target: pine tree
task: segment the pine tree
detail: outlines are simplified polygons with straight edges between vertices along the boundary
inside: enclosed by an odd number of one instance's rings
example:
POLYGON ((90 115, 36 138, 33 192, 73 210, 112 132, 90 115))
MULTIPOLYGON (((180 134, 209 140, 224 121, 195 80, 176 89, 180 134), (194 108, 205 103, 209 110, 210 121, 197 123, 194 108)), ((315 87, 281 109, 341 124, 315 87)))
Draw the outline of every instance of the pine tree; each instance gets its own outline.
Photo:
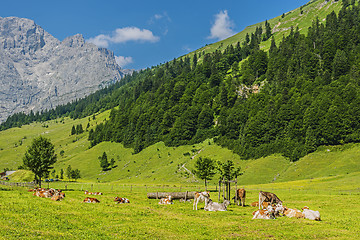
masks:
POLYGON ((76 134, 76 130, 74 125, 73 124, 71 131, 71 135, 75 135, 76 134))

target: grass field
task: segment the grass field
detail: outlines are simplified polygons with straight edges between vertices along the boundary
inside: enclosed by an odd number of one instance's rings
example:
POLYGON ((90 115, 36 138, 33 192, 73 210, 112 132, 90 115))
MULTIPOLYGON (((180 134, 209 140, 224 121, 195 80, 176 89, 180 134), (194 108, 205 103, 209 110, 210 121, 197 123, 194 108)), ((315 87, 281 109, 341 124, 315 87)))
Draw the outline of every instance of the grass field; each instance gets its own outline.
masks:
MULTIPOLYGON (((192 211, 192 203, 181 203, 177 201, 172 205, 165 206, 159 205, 157 199, 147 199, 146 193, 150 191, 176 191, 176 187, 172 186, 140 185, 131 186, 113 183, 109 184, 101 183, 95 184, 87 183, 59 183, 53 184, 49 187, 63 187, 67 184, 66 197, 62 202, 54 202, 49 199, 44 199, 33 196, 23 188, 0 187, 0 239, 241 239, 357 239, 360 234, 358 224, 360 220, 360 209, 359 204, 360 191, 355 184, 348 184, 353 181, 360 182, 360 173, 334 178, 323 178, 305 182, 304 180, 272 184, 256 185, 247 186, 247 206, 243 208, 235 205, 230 205, 227 212, 207 212, 202 209, 204 204, 198 205, 201 209, 197 211, 192 211), (320 211, 322 220, 318 222, 305 219, 292 219, 285 217, 281 217, 274 220, 252 220, 252 213, 255 209, 248 204, 258 199, 258 189, 274 192, 281 198, 286 206, 299 209, 306 205, 312 209, 320 211), (93 191, 103 191, 104 195, 96 197, 102 202, 98 204, 81 203, 85 196, 82 190, 93 185, 93 191), (115 196, 130 198, 131 204, 116 204, 113 200, 115 196), (346 190, 333 190, 333 186, 347 186, 346 190)), ((182 186, 182 191, 198 190, 198 186, 182 186)), ((217 194, 214 190, 210 195, 213 200, 217 202, 217 194)))

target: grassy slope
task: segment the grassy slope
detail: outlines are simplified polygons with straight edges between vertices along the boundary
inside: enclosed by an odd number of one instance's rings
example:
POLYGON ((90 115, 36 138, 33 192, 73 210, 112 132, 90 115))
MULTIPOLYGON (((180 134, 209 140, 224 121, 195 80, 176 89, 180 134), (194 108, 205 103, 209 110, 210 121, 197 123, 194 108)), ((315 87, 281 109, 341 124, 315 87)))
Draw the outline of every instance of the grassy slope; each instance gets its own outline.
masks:
MULTIPOLYGON (((338 12, 341 7, 341 1, 335 2, 332 0, 330 0, 327 4, 325 0, 314 0, 316 1, 311 1, 302 8, 304 14, 301 14, 300 7, 289 12, 285 13, 285 17, 277 16, 272 19, 268 20, 271 26, 275 40, 278 42, 285 36, 289 34, 291 30, 291 27, 298 28, 301 33, 306 34, 309 27, 312 25, 313 19, 319 18, 320 22, 324 22, 327 15, 333 11, 338 12)), ((236 45, 238 41, 241 43, 245 40, 246 34, 250 35, 255 32, 256 27, 261 26, 264 31, 265 27, 265 21, 246 27, 244 30, 237 34, 224 40, 208 45, 188 54, 188 56, 192 57, 196 51, 197 53, 201 52, 208 53, 213 52, 216 50, 224 50, 227 46, 231 44, 236 45)), ((271 39, 261 43, 260 48, 266 51, 270 48, 271 39)))
MULTIPOLYGON (((202 143, 189 146, 167 147, 161 142, 147 148, 138 154, 134 154, 132 149, 124 148, 122 144, 117 143, 105 142, 89 149, 89 144, 86 132, 75 137, 69 134, 72 126, 80 123, 85 127, 89 121, 89 118, 75 120, 67 119, 63 121, 51 121, 44 123, 35 123, 25 126, 0 132, 0 169, 7 167, 15 169, 21 164, 24 153, 34 137, 42 134, 51 139, 55 147, 58 158, 55 168, 58 174, 61 168, 65 170, 69 164, 74 168, 80 169, 83 181, 102 182, 118 181, 122 183, 151 183, 156 184, 163 183, 204 184, 188 174, 186 169, 192 170, 194 162, 198 157, 209 157, 213 159, 222 161, 231 160, 245 172, 239 179, 239 184, 244 185, 277 182, 343 175, 349 173, 360 172, 360 144, 350 144, 342 146, 322 147, 316 152, 306 156, 295 163, 290 162, 280 155, 273 155, 265 158, 243 161, 239 156, 224 148, 219 147, 211 140, 207 140, 202 143), (105 150, 109 160, 114 157, 116 167, 109 171, 103 172, 100 167, 98 158, 105 150), (65 152, 64 156, 60 156, 61 149, 65 152), (22 145, 18 144, 22 138, 22 145), (44 125, 49 126, 44 129, 44 125)), ((95 120, 90 120, 91 128, 108 117, 109 112, 98 114, 95 120)), ((15 175, 9 179, 18 180, 22 178, 15 175)), ((215 176, 210 184, 215 185, 217 177, 215 176)))

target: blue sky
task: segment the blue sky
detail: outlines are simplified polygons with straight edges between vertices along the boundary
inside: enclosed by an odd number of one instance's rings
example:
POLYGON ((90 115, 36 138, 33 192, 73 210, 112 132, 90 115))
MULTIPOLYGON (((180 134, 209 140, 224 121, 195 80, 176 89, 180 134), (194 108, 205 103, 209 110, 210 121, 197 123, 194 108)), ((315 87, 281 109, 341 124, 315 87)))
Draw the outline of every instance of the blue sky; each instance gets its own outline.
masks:
POLYGON ((211 0, 153 1, 91 0, 83 1, 71 0, 54 1, 44 0, 5 0, 1 2, 0 17, 14 16, 32 19, 45 30, 55 37, 60 40, 78 33, 82 34, 86 40, 107 48, 113 51, 120 65, 124 68, 139 69, 154 66, 185 54, 206 45, 241 31, 247 26, 269 19, 273 18, 307 3, 310 0, 211 0))

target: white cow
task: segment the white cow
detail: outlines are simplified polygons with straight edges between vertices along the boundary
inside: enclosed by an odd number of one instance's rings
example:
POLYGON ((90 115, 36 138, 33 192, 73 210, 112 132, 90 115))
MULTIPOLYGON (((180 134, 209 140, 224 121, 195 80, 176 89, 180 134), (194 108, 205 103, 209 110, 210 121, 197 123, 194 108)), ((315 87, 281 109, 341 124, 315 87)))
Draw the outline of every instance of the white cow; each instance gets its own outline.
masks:
POLYGON ((221 203, 213 202, 210 198, 208 203, 204 208, 205 211, 227 211, 227 206, 231 205, 229 200, 225 200, 224 202, 220 204, 221 203))
POLYGON ((321 220, 319 211, 310 210, 306 205, 303 209, 302 207, 303 213, 304 218, 312 220, 316 220, 319 221, 321 220))
POLYGON ((205 191, 203 192, 195 192, 194 196, 193 209, 194 210, 196 206, 196 210, 198 210, 197 208, 198 202, 205 202, 205 208, 207 204, 208 204, 209 200, 210 197, 209 192, 205 191))

